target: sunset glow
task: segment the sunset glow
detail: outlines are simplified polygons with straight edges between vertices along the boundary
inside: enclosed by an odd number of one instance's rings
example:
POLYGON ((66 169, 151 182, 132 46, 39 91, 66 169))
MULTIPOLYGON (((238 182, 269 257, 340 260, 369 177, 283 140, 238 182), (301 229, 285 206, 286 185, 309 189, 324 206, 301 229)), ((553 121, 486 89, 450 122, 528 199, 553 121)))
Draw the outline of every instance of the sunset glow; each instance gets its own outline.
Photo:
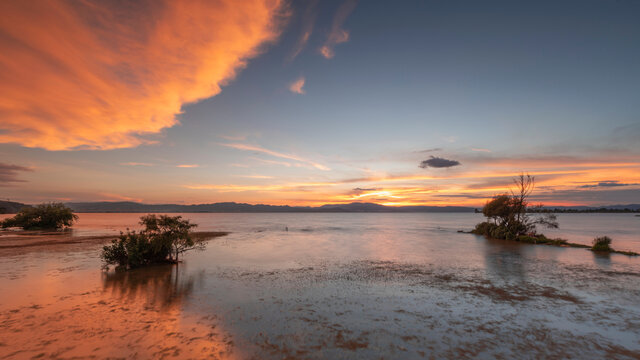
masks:
MULTIPOLYGON (((479 207, 491 196, 509 191, 514 176, 524 172, 536 176, 534 200, 550 205, 604 205, 640 203, 640 125, 637 114, 640 67, 631 61, 640 48, 617 28, 605 28, 595 44, 576 49, 570 47, 586 38, 578 27, 560 22, 552 23, 548 34, 538 32, 537 24, 525 23, 516 29, 499 21, 494 28, 482 27, 478 19, 464 20, 461 28, 437 21, 437 14, 454 10, 436 5, 423 19, 402 5, 386 10, 366 2, 283 2, 276 0, 218 1, 167 1, 127 3, 57 1, 0 1, 0 139, 0 197, 30 203, 46 201, 125 201, 190 204, 234 201, 253 204, 308 205, 366 202, 395 206, 416 205, 459 205, 479 207), (511 32, 532 38, 540 49, 522 48, 511 32), (554 54, 554 61, 538 54, 554 54)), ((623 33, 638 31, 636 23, 623 33)), ((579 13, 573 21, 583 24, 579 13)))

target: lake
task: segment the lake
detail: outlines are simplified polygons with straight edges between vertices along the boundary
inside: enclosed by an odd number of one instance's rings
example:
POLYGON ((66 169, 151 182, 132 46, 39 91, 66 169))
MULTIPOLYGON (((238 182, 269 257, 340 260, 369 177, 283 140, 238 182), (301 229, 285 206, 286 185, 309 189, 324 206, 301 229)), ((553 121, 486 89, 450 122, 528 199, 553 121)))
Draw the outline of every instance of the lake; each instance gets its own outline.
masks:
MULTIPOLYGON (((82 214, 73 230, 62 235, 40 235, 34 246, 19 246, 5 234, 0 237, 0 359, 45 358, 214 358, 232 359, 332 358, 524 358, 640 359, 640 258, 616 254, 601 255, 582 249, 522 244, 488 239, 456 231, 470 229, 484 218, 479 214, 455 213, 311 213, 201 214, 180 214, 198 224, 198 231, 229 231, 229 235, 209 240, 206 250, 186 253, 183 263, 118 273, 102 271, 99 255, 106 238, 83 240, 91 236, 114 235, 127 228, 136 229, 140 214, 82 214), (53 243, 47 239, 67 239, 53 243)), ((588 245, 595 236, 610 235, 615 249, 640 252, 640 218, 630 214, 559 214, 560 229, 541 232, 588 245)))

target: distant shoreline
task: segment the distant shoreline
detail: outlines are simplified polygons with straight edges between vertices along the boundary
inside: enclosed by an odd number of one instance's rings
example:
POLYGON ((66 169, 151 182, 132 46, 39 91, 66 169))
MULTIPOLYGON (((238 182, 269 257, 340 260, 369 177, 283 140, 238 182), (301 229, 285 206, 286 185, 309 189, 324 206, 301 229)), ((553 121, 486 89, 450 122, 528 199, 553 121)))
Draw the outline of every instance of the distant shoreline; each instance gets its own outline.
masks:
MULTIPOLYGON (((461 206, 387 206, 371 203, 328 204, 316 207, 302 206, 252 204, 229 202, 187 205, 173 204, 148 204, 133 202, 77 202, 64 204, 78 213, 470 213, 479 212, 480 208, 461 206)), ((627 205, 613 205, 602 207, 589 207, 585 206, 567 207, 545 207, 540 211, 556 213, 640 213, 640 204, 629 204, 627 205)), ((13 202, 0 201, 0 213, 16 213, 20 208, 31 205, 13 202)))

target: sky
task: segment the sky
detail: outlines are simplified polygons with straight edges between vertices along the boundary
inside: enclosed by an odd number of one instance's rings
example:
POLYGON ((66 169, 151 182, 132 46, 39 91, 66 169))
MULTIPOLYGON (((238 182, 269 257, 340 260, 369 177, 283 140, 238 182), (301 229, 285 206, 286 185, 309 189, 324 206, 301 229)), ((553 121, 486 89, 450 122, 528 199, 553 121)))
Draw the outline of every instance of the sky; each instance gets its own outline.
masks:
POLYGON ((640 203, 640 2, 633 0, 605 1, 362 1, 346 0, 92 1, 11 1, 0 1, 0 198, 29 203, 56 201, 128 201, 187 204, 235 201, 256 204, 320 205, 332 203, 371 202, 387 205, 481 205, 494 195, 508 191, 514 176, 526 172, 536 177, 536 188, 531 200, 549 205, 596 205, 640 203))

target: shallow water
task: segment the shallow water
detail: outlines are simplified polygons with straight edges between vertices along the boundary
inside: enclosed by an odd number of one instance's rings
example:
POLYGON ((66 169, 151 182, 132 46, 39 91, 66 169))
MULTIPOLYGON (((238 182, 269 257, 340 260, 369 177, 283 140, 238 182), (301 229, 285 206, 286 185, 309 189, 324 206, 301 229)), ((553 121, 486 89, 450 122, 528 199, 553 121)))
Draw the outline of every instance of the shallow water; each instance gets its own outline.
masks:
MULTIPOLYGON (((587 250, 492 241, 470 234, 456 233, 482 220, 478 214, 182 214, 200 225, 199 230, 230 231, 230 235, 210 240, 205 251, 188 253, 179 266, 161 266, 122 273, 102 272, 98 256, 104 240, 41 245, 18 248, 4 248, 0 239, 0 305, 0 359, 94 357, 150 358, 511 358, 515 357, 640 358, 640 259, 621 255, 599 256, 587 250)), ((594 236, 609 235, 618 249, 640 251, 640 218, 627 214, 560 214, 560 229, 544 233, 587 244, 594 236)), ((65 236, 76 238, 117 233, 126 227, 135 228, 139 214, 82 214, 75 230, 65 236)))

